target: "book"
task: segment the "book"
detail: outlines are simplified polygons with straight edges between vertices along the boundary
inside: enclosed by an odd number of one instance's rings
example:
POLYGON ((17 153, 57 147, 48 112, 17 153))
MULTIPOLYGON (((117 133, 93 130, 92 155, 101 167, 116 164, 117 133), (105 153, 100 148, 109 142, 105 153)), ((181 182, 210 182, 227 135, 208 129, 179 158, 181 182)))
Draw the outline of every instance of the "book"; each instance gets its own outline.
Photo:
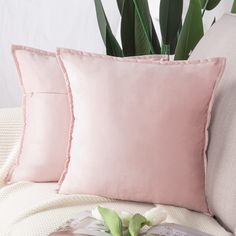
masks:
MULTIPOLYGON (((85 211, 80 213, 76 219, 73 219, 67 222, 63 225, 55 232, 48 236, 112 236, 107 230, 103 222, 93 218, 90 211, 85 211)), ((148 235, 146 236, 214 236, 209 234, 199 231, 195 229, 177 224, 171 223, 165 223, 152 227, 144 226, 139 234, 142 236, 148 235)), ((128 229, 123 229, 126 230, 128 229)))

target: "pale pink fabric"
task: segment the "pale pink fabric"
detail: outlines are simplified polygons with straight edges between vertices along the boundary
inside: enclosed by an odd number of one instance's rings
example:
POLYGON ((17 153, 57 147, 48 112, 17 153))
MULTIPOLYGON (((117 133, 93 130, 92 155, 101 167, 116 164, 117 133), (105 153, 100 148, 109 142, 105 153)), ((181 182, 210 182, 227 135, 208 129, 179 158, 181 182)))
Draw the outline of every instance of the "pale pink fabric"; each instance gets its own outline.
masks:
POLYGON ((23 98, 24 124, 24 131, 21 142, 21 147, 17 161, 10 172, 7 181, 14 182, 23 180, 41 182, 58 181, 60 177, 64 167, 68 145, 69 135, 69 128, 71 121, 71 116, 69 108, 68 95, 64 78, 58 65, 55 54, 36 49, 20 46, 13 46, 13 53, 21 81, 22 88, 24 93, 23 98))
MULTIPOLYGON (((24 180, 38 182, 58 181, 63 171, 67 156, 67 152, 69 139, 69 133, 70 127, 73 123, 70 109, 68 95, 63 74, 59 67, 54 53, 44 51, 23 46, 13 46, 13 55, 15 60, 24 94, 23 99, 24 121, 24 131, 21 142, 21 147, 17 161, 9 173, 7 181, 14 182, 24 180)), ((166 57, 161 55, 151 55, 147 56, 133 57, 138 60, 147 61, 165 60, 166 57)), ((131 56, 128 60, 134 60, 131 56)))
POLYGON ((127 61, 127 59, 115 58, 63 49, 58 49, 58 57, 67 80, 74 120, 73 129, 71 129, 71 145, 67 167, 60 182, 60 193, 67 194, 74 194, 74 193, 99 195, 116 199, 169 204, 204 212, 208 212, 205 194, 205 153, 208 141, 208 129, 214 92, 224 69, 225 59, 220 58, 198 61, 189 61, 145 63, 136 61, 127 61))

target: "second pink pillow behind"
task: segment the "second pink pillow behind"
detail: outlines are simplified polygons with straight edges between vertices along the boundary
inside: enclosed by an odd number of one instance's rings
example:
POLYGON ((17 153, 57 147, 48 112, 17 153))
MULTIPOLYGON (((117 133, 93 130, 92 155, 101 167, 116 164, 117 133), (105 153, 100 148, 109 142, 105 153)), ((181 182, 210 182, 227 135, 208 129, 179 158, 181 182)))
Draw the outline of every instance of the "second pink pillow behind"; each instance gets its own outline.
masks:
POLYGON ((13 182, 27 180, 25 181, 43 182, 58 181, 64 168, 69 139, 69 129, 71 122, 71 117, 67 90, 63 75, 58 64, 54 53, 44 51, 22 46, 13 46, 13 54, 21 82, 23 93, 23 102, 22 106, 24 117, 24 127, 19 154, 15 164, 8 176, 8 181, 13 182))

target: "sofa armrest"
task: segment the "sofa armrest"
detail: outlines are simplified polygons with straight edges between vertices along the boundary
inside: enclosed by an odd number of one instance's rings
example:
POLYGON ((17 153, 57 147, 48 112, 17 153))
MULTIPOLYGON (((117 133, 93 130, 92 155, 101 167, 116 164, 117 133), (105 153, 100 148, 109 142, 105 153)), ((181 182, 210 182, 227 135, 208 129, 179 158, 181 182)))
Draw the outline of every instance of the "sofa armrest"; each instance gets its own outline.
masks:
POLYGON ((23 127, 23 120, 21 108, 1 108, 0 111, 0 172, 7 160, 11 155, 10 154, 15 151, 14 150, 20 141, 21 136, 23 127))

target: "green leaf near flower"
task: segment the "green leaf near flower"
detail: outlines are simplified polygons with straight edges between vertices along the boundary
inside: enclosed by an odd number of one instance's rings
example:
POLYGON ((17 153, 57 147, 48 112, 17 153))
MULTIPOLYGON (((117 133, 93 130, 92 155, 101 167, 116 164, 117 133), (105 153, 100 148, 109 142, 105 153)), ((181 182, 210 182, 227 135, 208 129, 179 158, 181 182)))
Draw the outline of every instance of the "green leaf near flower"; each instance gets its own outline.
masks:
POLYGON ((123 236, 122 226, 122 222, 118 214, 113 210, 106 208, 104 208, 99 206, 98 208, 99 212, 101 215, 112 236, 123 236))
POLYGON ((141 228, 145 225, 149 223, 148 222, 147 219, 143 216, 139 214, 135 214, 131 219, 129 225, 129 232, 131 236, 138 236, 141 228))

